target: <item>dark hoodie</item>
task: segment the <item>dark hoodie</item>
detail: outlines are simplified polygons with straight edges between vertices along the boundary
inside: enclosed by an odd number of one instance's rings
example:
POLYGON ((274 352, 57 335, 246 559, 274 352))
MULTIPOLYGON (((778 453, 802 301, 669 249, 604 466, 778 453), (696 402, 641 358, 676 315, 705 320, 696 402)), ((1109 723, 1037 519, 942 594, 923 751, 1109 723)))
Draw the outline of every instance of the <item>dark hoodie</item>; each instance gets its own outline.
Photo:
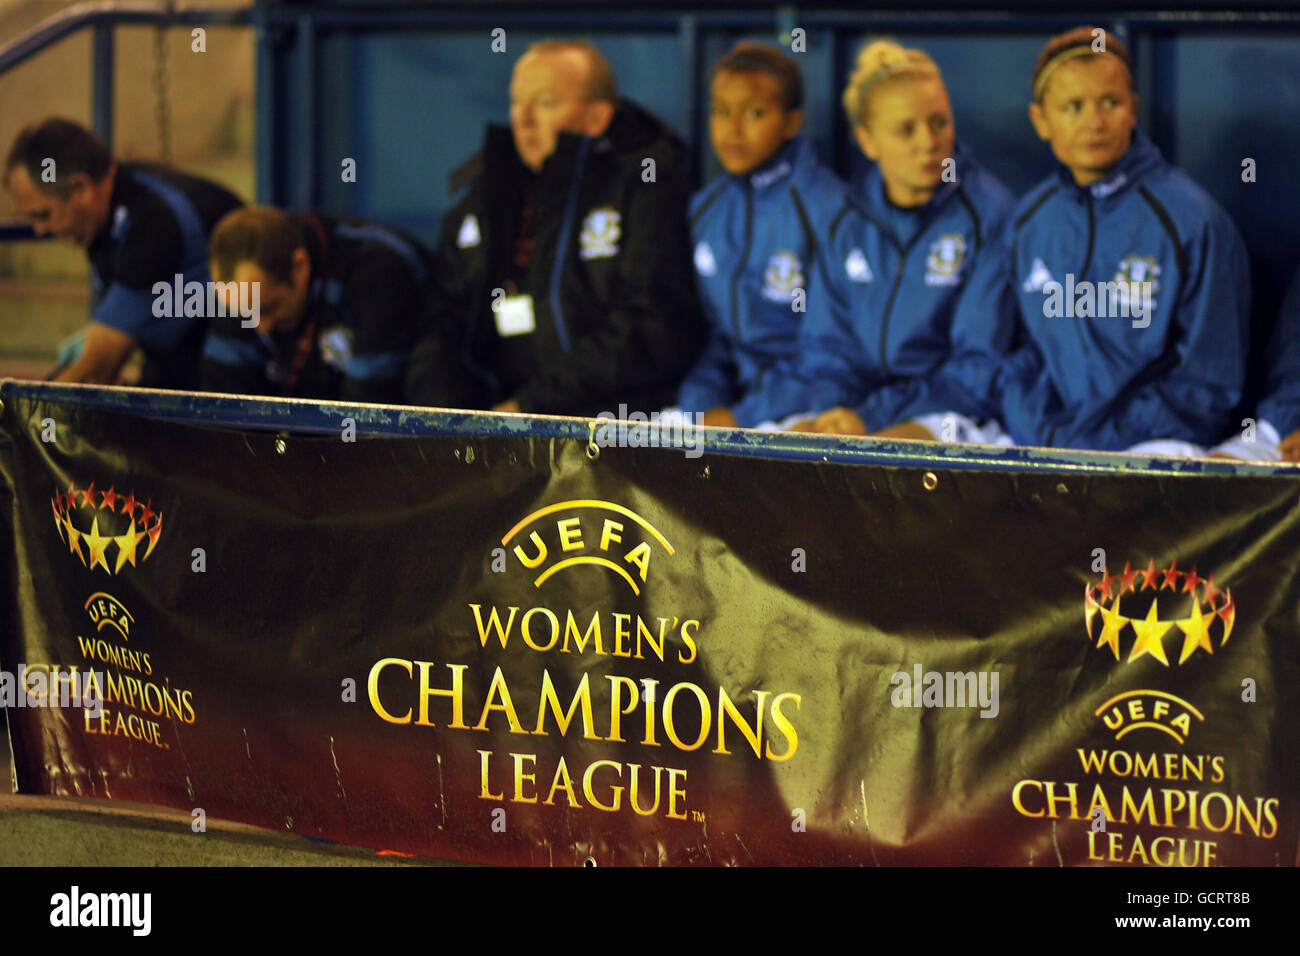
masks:
POLYGON ((489 125, 482 151, 452 176, 453 190, 468 182, 468 191, 445 216, 435 258, 434 289, 407 376, 407 399, 415 404, 484 409, 513 397, 524 411, 593 416, 626 403, 628 410, 653 411, 671 403, 676 387, 702 347, 699 308, 694 289, 687 210, 691 188, 682 141, 666 125, 637 105, 621 99, 606 134, 598 139, 563 133, 536 177, 521 164, 508 127, 489 125), (507 294, 531 295, 535 330, 521 335, 500 336, 493 304, 507 294), (526 269, 514 266, 524 190, 531 190, 532 250, 526 269))

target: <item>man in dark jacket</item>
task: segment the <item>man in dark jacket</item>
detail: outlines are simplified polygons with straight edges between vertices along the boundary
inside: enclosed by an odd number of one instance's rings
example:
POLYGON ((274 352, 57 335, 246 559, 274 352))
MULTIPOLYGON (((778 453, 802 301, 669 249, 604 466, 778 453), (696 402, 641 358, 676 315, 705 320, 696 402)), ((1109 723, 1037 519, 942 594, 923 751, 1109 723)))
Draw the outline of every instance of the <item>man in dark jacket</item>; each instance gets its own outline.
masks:
POLYGON ((93 290, 91 321, 80 354, 54 377, 59 381, 112 385, 135 348, 139 347, 146 357, 139 385, 168 388, 188 388, 194 384, 206 325, 203 317, 189 310, 173 314, 171 287, 207 283, 207 238, 217 220, 242 203, 222 186, 159 165, 116 162, 99 136, 71 121, 53 118, 23 130, 14 141, 4 165, 3 178, 19 214, 30 220, 38 236, 48 234, 85 248, 90 261, 93 290))
POLYGON ((390 226, 310 212, 287 213, 275 208, 251 206, 230 213, 214 228, 209 246, 211 273, 232 298, 255 286, 257 322, 242 319, 243 308, 226 308, 226 316, 212 318, 201 367, 203 388, 216 391, 363 402, 400 403, 403 376, 418 317, 425 304, 430 263, 428 252, 410 237, 390 226))
POLYGON ((435 260, 434 285, 422 340, 412 355, 407 378, 407 400, 417 404, 593 416, 626 408, 650 412, 670 403, 703 343, 691 264, 687 206, 691 190, 681 141, 666 125, 635 104, 617 98, 612 72, 603 56, 588 44, 549 41, 534 45, 516 64, 511 85, 511 127, 489 126, 482 151, 453 176, 453 189, 469 183, 469 190, 445 217, 435 260))

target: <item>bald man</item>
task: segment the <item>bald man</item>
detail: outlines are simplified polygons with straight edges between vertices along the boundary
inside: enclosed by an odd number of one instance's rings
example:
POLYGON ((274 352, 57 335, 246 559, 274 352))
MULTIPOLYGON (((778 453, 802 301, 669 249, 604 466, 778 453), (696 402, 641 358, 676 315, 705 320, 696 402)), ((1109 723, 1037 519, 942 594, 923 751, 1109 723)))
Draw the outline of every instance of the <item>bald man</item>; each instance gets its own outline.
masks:
POLYGON ((651 412, 669 404, 702 345, 691 262, 687 206, 691 189, 681 140, 668 126, 634 103, 618 97, 609 62, 589 43, 549 41, 533 45, 516 63, 510 87, 510 128, 489 125, 482 150, 452 176, 452 189, 466 191, 444 220, 433 273, 435 280, 422 340, 410 358, 406 399, 422 405, 594 416, 620 407, 651 412))

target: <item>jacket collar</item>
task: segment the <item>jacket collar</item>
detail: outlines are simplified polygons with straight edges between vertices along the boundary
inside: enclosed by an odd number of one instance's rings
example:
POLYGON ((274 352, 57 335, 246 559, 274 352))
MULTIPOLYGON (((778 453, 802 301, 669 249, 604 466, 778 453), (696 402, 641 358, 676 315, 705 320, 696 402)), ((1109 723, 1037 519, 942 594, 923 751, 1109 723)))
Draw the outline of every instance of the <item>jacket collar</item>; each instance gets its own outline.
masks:
POLYGON ((931 197, 924 204, 904 210, 894 205, 888 198, 882 172, 878 164, 873 163, 860 181, 862 186, 857 192, 857 200, 871 212, 888 217, 898 212, 911 213, 925 217, 930 216, 952 198, 962 183, 963 172, 973 160, 971 154, 959 141, 955 141, 953 151, 954 167, 952 181, 942 182, 931 197))
MULTIPOLYGON (((605 133, 601 137, 589 138, 579 134, 559 133, 554 153, 546 159, 538 176, 543 179, 557 178, 564 181, 574 173, 579 153, 585 148, 596 154, 614 152, 622 154, 649 155, 667 143, 681 148, 680 138, 661 120, 635 102, 621 98, 615 103, 615 112, 605 133)), ((495 182, 504 173, 512 176, 524 168, 514 146, 513 135, 508 125, 490 123, 486 129, 482 149, 449 175, 449 192, 454 193, 480 174, 495 182)))
POLYGON ((1133 186, 1148 172, 1163 162, 1160 152, 1136 127, 1129 147, 1120 161, 1105 177, 1085 187, 1078 186, 1070 170, 1058 161, 1058 175, 1066 185, 1082 193, 1086 192, 1097 200, 1104 200, 1122 193, 1133 186))
POLYGON ((783 188, 799 169, 807 163, 811 155, 812 147, 806 136, 800 132, 789 141, 769 160, 750 172, 732 177, 738 184, 746 184, 756 192, 760 192, 783 188))

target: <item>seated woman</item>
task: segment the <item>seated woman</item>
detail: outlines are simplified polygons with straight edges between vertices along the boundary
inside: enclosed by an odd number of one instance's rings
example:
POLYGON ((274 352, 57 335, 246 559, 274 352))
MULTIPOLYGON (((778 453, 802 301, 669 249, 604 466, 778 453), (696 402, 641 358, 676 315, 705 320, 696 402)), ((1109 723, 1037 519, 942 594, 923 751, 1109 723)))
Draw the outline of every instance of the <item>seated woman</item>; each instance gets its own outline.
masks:
POLYGON ((797 64, 776 48, 753 43, 739 43, 715 64, 711 90, 710 131, 714 150, 724 172, 692 197, 691 223, 697 283, 707 322, 708 346, 681 386, 677 403, 681 410, 701 414, 703 424, 750 427, 770 416, 761 394, 761 384, 772 366, 791 357, 804 316, 819 310, 819 295, 809 292, 805 278, 817 249, 825 243, 831 221, 844 205, 845 186, 820 162, 810 141, 800 132, 803 120, 803 80, 797 64))
POLYGON ((1121 450, 1156 440, 1209 445, 1226 433, 1243 385, 1247 347, 1250 278, 1246 251, 1238 231, 1224 210, 1181 170, 1167 163, 1136 128, 1137 101, 1128 53, 1113 35, 1085 26, 1050 39, 1034 69, 1030 118, 1039 137, 1049 142, 1062 168, 1022 198, 999 256, 982 264, 954 322, 954 352, 962 354, 965 392, 944 411, 935 404, 911 409, 913 418, 929 411, 923 427, 908 425, 909 437, 934 437, 936 420, 958 421, 955 438, 989 437, 996 429, 975 430, 973 421, 994 415, 1015 444, 1121 450))
MULTIPOLYGON (((949 99, 938 67, 925 53, 880 40, 862 49, 842 99, 860 149, 875 164, 835 220, 814 271, 810 294, 826 306, 806 317, 796 358, 766 377, 763 404, 777 418, 801 417, 792 429, 811 427, 809 414, 832 408, 837 431, 862 434, 897 422, 921 403, 938 401, 933 389, 945 379, 935 377, 949 359, 950 323, 966 277, 1000 231, 1014 203, 1013 196, 957 143, 949 99)), ((952 400, 945 391, 940 405, 952 400)))

